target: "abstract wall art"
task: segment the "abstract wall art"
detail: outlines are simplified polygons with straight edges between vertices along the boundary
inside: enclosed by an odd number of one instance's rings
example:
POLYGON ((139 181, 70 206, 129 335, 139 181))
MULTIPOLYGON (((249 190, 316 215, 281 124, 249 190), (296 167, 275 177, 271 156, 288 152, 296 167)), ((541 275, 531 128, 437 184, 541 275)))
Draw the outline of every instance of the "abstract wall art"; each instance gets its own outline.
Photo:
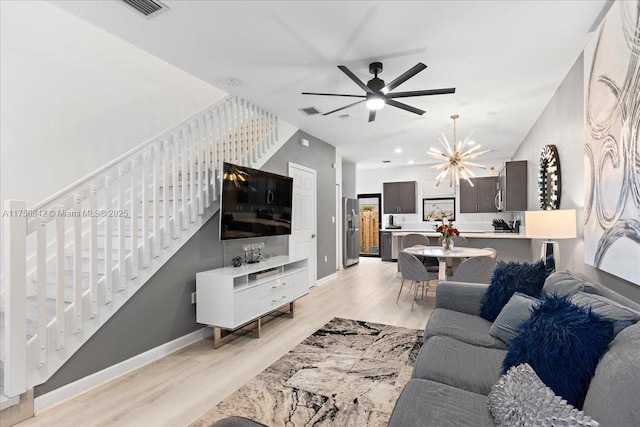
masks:
POLYGON ((636 284, 640 285, 640 0, 618 1, 612 6, 600 27, 592 48, 585 51, 585 134, 584 157, 585 166, 584 249, 586 263, 636 284))

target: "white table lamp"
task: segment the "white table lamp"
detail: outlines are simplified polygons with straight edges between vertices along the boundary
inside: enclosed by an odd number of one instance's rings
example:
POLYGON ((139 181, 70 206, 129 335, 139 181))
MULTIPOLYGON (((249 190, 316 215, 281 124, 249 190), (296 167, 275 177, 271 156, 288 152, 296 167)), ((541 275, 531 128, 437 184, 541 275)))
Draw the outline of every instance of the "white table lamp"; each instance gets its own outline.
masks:
POLYGON ((542 243, 541 252, 541 257, 548 269, 553 271, 559 263, 559 245, 557 239, 577 238, 576 221, 576 213, 574 209, 567 210, 557 210, 525 211, 525 234, 527 238, 540 239, 547 239, 542 243))

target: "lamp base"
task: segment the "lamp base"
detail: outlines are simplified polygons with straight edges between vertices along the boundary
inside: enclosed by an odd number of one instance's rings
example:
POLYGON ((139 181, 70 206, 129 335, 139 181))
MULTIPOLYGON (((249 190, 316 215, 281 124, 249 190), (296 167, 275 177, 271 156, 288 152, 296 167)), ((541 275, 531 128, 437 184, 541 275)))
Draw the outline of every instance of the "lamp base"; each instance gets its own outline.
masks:
POLYGON ((547 269, 552 272, 556 270, 556 268, 559 264, 560 253, 559 250, 559 243, 556 241, 552 241, 548 240, 541 244, 541 257, 547 269))

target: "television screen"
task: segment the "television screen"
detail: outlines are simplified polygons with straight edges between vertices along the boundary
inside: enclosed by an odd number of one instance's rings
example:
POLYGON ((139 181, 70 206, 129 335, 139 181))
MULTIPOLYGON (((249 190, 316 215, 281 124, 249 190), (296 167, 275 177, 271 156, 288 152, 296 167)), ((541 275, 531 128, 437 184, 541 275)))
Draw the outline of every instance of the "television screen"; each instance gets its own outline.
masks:
POLYGON ((222 201, 220 219, 220 239, 222 240, 291 234, 292 198, 293 178, 228 163, 224 163, 222 178, 222 201))

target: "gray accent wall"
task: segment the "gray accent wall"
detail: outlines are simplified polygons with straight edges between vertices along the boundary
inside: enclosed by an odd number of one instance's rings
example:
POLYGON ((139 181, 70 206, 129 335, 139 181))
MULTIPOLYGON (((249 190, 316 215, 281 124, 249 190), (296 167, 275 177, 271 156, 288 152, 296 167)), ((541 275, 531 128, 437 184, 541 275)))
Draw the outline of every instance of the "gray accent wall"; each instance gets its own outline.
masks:
MULTIPOLYGON (((545 145, 553 143, 557 147, 560 161, 562 186, 560 209, 576 209, 578 238, 559 241, 561 261, 561 268, 585 274, 593 280, 603 284, 635 301, 640 303, 640 286, 607 273, 584 263, 584 193, 585 189, 584 174, 584 61, 582 54, 577 60, 536 122, 513 156, 513 160, 528 160, 528 210, 539 210, 537 179, 540 153, 545 145)), ((535 239, 532 243, 532 254, 539 257, 540 241, 535 239)))
POLYGON ((204 226, 104 325, 45 383, 34 388, 36 397, 97 372, 200 329, 204 326, 196 323, 195 306, 191 304, 191 294, 195 289, 196 272, 217 268, 223 266, 222 246, 218 233, 219 214, 217 212, 204 226))
POLYGON ((319 280, 336 272, 336 229, 337 221, 332 223, 332 219, 336 214, 336 170, 333 166, 336 160, 335 147, 300 130, 299 130, 267 161, 262 170, 280 174, 287 175, 289 162, 295 163, 316 170, 317 174, 317 279, 319 280), (302 146, 300 142, 303 137, 310 142, 308 147, 302 146))

